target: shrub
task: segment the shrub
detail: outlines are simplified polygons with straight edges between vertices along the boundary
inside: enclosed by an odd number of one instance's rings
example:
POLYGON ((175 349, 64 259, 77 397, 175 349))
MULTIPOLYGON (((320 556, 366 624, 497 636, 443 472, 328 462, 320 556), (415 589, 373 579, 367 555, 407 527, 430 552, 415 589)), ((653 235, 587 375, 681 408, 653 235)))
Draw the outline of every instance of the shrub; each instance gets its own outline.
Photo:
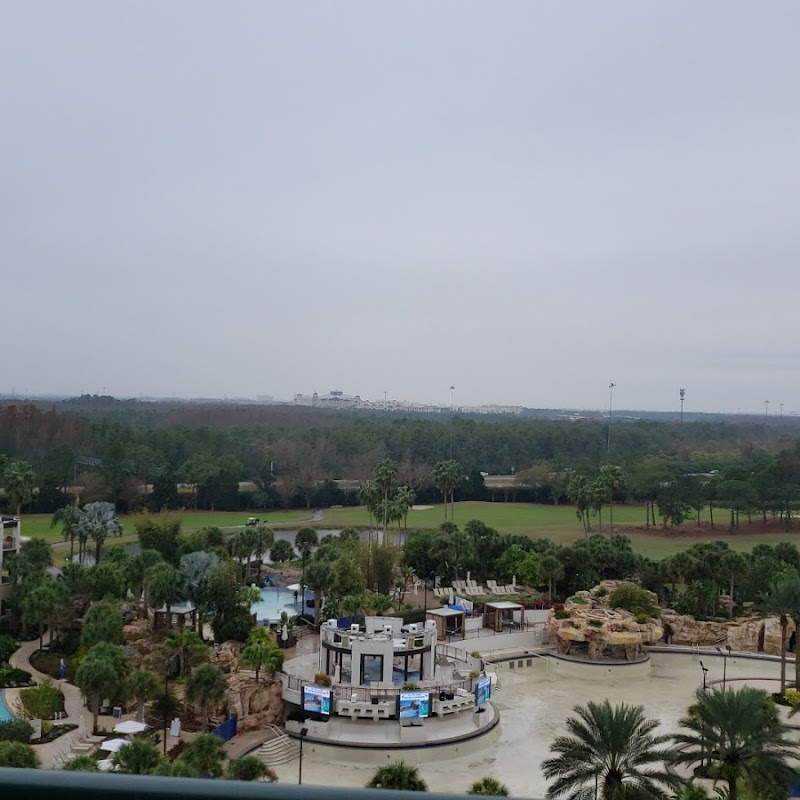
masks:
POLYGON ((627 583, 621 585, 609 595, 609 604, 611 608, 625 610, 637 616, 642 615, 646 617, 646 621, 659 616, 660 611, 651 593, 634 584, 627 583))
POLYGON ((579 596, 574 596, 569 599, 573 604, 580 605, 587 605, 588 601, 584 598, 579 596))
POLYGON ((37 686, 21 690, 20 697, 24 708, 32 718, 45 720, 50 718, 55 712, 63 709, 64 697, 49 677, 37 686))
POLYGON ((5 665, 0 668, 0 688, 16 688, 31 685, 31 673, 23 670, 12 667, 8 665, 5 665))
POLYGON ((794 707, 800 705, 800 692, 796 689, 787 689, 784 695, 784 698, 789 705, 794 707))
POLYGON ((34 749, 31 745, 14 741, 0 742, 0 767, 25 768, 34 769, 39 767, 39 759, 34 749))
POLYGON ((28 743, 33 733, 33 729, 31 725, 21 720, 10 720, 0 722, 0 741, 10 741, 28 743))
POLYGON ((554 615, 556 619, 567 619, 571 616, 569 612, 563 609, 561 609, 556 611, 554 615))
POLYGON ((593 627, 600 628, 603 626, 603 622, 601 620, 593 619, 589 619, 588 621, 588 625, 593 627))
POLYGON ((10 657, 17 648, 18 644, 15 638, 9 634, 4 633, 0 635, 0 664, 4 664, 7 663, 10 657))
POLYGON ((330 676, 324 673, 316 673, 314 677, 314 683, 318 685, 323 686, 329 687, 333 684, 330 676))
POLYGON ((606 588, 601 586, 598 589, 595 593, 595 597, 601 598, 607 596, 608 592, 606 588))
POLYGON ((504 797, 509 795, 509 790, 505 785, 496 779, 491 777, 486 777, 473 783, 468 791, 469 795, 478 795, 500 797, 504 797))

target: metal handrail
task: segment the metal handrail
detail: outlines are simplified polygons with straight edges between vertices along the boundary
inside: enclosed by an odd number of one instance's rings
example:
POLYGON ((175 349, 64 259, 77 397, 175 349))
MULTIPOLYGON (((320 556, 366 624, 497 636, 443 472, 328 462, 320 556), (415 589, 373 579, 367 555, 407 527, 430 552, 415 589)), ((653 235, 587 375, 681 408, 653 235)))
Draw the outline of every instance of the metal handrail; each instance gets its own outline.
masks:
MULTIPOLYGON (((412 792, 308 785, 290 785, 281 782, 273 783, 193 779, 165 777, 0 768, 0 795, 5 800, 27 800, 46 797, 50 800, 105 800, 112 795, 117 800, 185 800, 185 798, 223 800, 315 800, 418 800, 418 794, 412 792)), ((470 800, 468 795, 450 793, 437 795, 443 800, 470 800)))

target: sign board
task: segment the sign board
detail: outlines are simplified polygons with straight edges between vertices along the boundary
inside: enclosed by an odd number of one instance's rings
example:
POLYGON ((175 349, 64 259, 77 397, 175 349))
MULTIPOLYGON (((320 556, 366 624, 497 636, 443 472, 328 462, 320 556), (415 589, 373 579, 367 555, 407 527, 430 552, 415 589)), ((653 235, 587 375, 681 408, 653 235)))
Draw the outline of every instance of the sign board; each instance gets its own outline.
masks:
POLYGON ((302 706, 304 711, 325 715, 330 715, 331 711, 331 697, 332 693, 329 687, 314 685, 304 685, 302 692, 302 706))

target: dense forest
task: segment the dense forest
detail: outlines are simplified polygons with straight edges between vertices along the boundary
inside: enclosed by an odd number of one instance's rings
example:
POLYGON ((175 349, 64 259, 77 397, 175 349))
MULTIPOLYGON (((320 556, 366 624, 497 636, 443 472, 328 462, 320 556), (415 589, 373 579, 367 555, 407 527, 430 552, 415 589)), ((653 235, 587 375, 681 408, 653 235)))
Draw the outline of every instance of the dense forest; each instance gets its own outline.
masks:
MULTIPOLYGON (((505 500, 581 503, 569 485, 576 475, 585 477, 590 486, 607 463, 618 467, 623 477, 611 487, 611 500, 655 503, 660 489, 688 475, 719 476, 728 493, 740 494, 739 510, 769 506, 792 507, 800 487, 800 429, 791 418, 736 423, 729 421, 660 422, 628 419, 608 420, 549 420, 518 417, 416 416, 328 411, 287 406, 246 406, 129 402, 97 397, 59 403, 0 406, 0 455, 7 466, 1 471, 6 505, 14 511, 14 485, 32 481, 39 490, 22 499, 25 510, 51 511, 65 503, 66 486, 83 486, 81 501, 111 500, 121 512, 145 505, 154 510, 188 504, 185 495, 178 497, 176 485, 189 486, 191 506, 220 509, 309 506, 358 503, 358 493, 342 491, 333 480, 364 481, 373 478, 376 465, 389 458, 399 465, 394 484, 413 488, 419 503, 442 498, 433 467, 452 456, 466 477, 454 487, 455 499, 486 499, 481 473, 518 476, 518 487, 505 500), (24 465, 32 475, 20 476, 24 465), (251 483, 241 492, 240 482, 251 483)), ((683 498, 679 504, 691 507, 692 498, 683 498)))

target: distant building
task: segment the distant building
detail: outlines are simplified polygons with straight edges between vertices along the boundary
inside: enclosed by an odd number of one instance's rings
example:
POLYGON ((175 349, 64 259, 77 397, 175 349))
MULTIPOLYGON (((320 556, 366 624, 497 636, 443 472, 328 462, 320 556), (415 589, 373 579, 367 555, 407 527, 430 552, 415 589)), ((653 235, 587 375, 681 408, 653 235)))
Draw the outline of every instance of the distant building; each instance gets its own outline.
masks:
POLYGON ((362 408, 364 404, 359 395, 351 396, 339 390, 333 390, 325 394, 320 395, 316 391, 311 395, 296 394, 293 398, 292 405, 320 408, 332 408, 336 409, 351 408, 362 408))

